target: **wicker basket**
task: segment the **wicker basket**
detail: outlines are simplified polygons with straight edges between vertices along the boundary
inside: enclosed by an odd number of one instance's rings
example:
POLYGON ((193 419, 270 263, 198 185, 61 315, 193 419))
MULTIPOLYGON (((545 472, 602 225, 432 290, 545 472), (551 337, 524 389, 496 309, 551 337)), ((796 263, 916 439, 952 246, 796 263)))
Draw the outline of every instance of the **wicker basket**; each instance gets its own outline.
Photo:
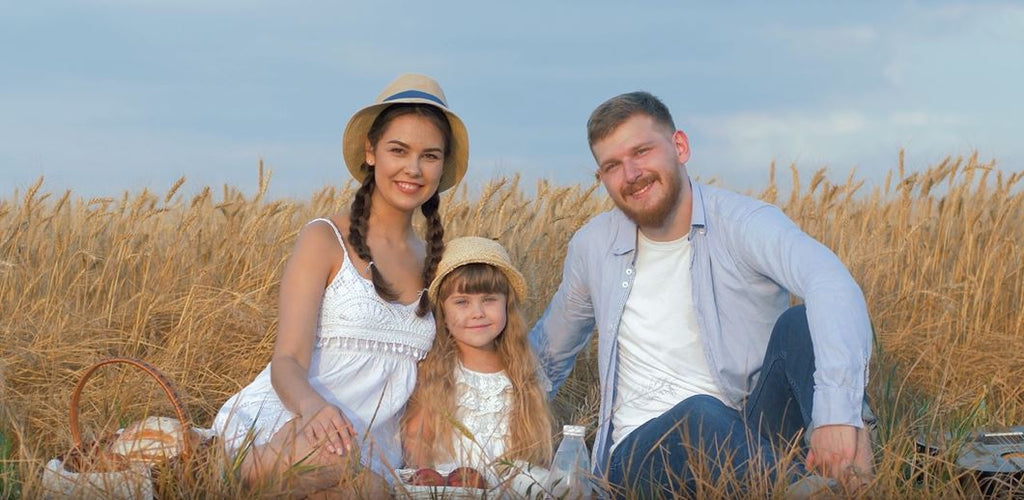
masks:
POLYGON ((182 426, 181 460, 187 460, 192 451, 192 425, 187 411, 171 382, 153 366, 139 359, 116 357, 102 360, 89 367, 82 376, 71 397, 69 423, 74 445, 69 452, 50 461, 43 471, 42 483, 45 498, 84 498, 151 499, 154 495, 153 474, 149 462, 132 460, 122 455, 111 453, 108 447, 111 436, 91 443, 83 443, 79 421, 79 404, 82 392, 90 377, 101 367, 112 364, 126 364, 141 370, 155 380, 168 397, 182 426))

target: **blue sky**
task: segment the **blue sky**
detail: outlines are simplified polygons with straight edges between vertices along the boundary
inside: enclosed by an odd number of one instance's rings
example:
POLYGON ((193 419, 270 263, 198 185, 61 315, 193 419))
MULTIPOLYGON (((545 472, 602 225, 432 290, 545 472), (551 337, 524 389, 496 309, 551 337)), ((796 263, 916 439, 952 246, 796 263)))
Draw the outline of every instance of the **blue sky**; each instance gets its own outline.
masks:
POLYGON ((840 180, 854 167, 858 175, 876 182, 895 166, 898 150, 906 148, 908 168, 921 169, 949 155, 978 153, 1011 171, 1024 169, 1024 5, 995 2, 705 2, 653 1, 630 6, 620 1, 431 2, 396 0, 389 2, 137 0, 77 1, 7 2, 0 10, 0 196, 7 196, 45 175, 45 189, 98 197, 146 187, 161 193, 183 175, 186 192, 226 183, 253 192, 259 157, 273 170, 272 195, 304 198, 326 183, 341 184, 349 179, 340 155, 340 137, 347 118, 400 72, 423 72, 441 81, 453 109, 466 121, 471 136, 470 187, 499 175, 521 174, 530 183, 542 177, 560 184, 591 183, 594 166, 585 141, 585 120, 596 105, 617 94, 642 88, 662 97, 691 141, 690 174, 719 178, 725 186, 744 191, 766 185, 770 161, 809 173, 824 165, 840 180))

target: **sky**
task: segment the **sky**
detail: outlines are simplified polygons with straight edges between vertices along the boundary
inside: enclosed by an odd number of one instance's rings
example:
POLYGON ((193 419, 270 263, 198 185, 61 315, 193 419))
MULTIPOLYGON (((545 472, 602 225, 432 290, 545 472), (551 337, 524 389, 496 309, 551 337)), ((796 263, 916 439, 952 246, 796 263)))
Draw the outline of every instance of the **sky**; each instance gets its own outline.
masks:
POLYGON ((776 162, 785 181, 791 164, 807 175, 823 166, 840 183, 851 173, 876 184, 895 166, 902 147, 908 169, 921 170, 949 156, 977 154, 1009 171, 1024 170, 1024 4, 998 2, 890 1, 841 2, 539 1, 317 1, 272 2, 260 0, 42 0, 0 2, 0 197, 8 197, 44 176, 43 190, 92 197, 146 189, 162 193, 184 175, 183 193, 228 183, 251 194, 256 189, 258 160, 273 172, 271 196, 303 199, 327 184, 341 185, 350 179, 340 153, 340 137, 348 118, 401 72, 427 73, 441 82, 451 107, 466 122, 470 136, 470 190, 496 177, 520 174, 527 187, 542 178, 558 184, 592 183, 595 167, 586 142, 585 121, 597 104, 626 91, 646 90, 663 99, 691 141, 690 174, 742 191, 766 186, 770 163, 776 162))

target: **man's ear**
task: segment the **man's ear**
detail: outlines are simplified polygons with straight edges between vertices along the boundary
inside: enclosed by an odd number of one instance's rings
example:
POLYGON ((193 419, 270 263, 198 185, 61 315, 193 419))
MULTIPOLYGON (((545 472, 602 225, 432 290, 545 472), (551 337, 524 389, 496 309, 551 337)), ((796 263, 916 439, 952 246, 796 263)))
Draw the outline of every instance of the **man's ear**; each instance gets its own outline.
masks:
POLYGON ((676 130, 672 137, 675 148, 676 149, 677 159, 680 164, 686 164, 690 157, 690 149, 688 139, 685 133, 680 130, 676 130))

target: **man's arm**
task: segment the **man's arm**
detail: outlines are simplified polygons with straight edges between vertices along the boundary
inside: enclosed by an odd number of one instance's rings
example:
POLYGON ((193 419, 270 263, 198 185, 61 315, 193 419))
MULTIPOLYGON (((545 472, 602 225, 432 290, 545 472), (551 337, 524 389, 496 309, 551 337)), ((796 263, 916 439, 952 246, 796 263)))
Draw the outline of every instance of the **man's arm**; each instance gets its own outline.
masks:
POLYGON ((871 471, 870 441, 864 425, 864 397, 871 351, 872 331, 863 293, 846 268, 832 251, 805 233, 775 207, 764 207, 755 211, 734 237, 742 259, 757 272, 771 279, 804 299, 815 358, 814 388, 810 448, 806 464, 825 475, 839 480, 848 488, 856 488, 871 471))
POLYGON ((586 272, 580 232, 571 239, 563 267, 562 280, 554 296, 540 319, 529 334, 530 343, 544 372, 550 381, 549 398, 553 398, 570 373, 577 355, 587 344, 595 326, 594 311, 586 280, 586 272))
POLYGON ((828 425, 850 425, 861 428, 864 392, 868 376, 867 369, 871 352, 872 332, 863 293, 846 268, 832 251, 802 231, 776 207, 766 206, 753 211, 738 230, 731 234, 730 248, 736 249, 739 258, 755 272, 770 278, 804 300, 815 358, 814 391, 812 417, 812 427, 828 425))

